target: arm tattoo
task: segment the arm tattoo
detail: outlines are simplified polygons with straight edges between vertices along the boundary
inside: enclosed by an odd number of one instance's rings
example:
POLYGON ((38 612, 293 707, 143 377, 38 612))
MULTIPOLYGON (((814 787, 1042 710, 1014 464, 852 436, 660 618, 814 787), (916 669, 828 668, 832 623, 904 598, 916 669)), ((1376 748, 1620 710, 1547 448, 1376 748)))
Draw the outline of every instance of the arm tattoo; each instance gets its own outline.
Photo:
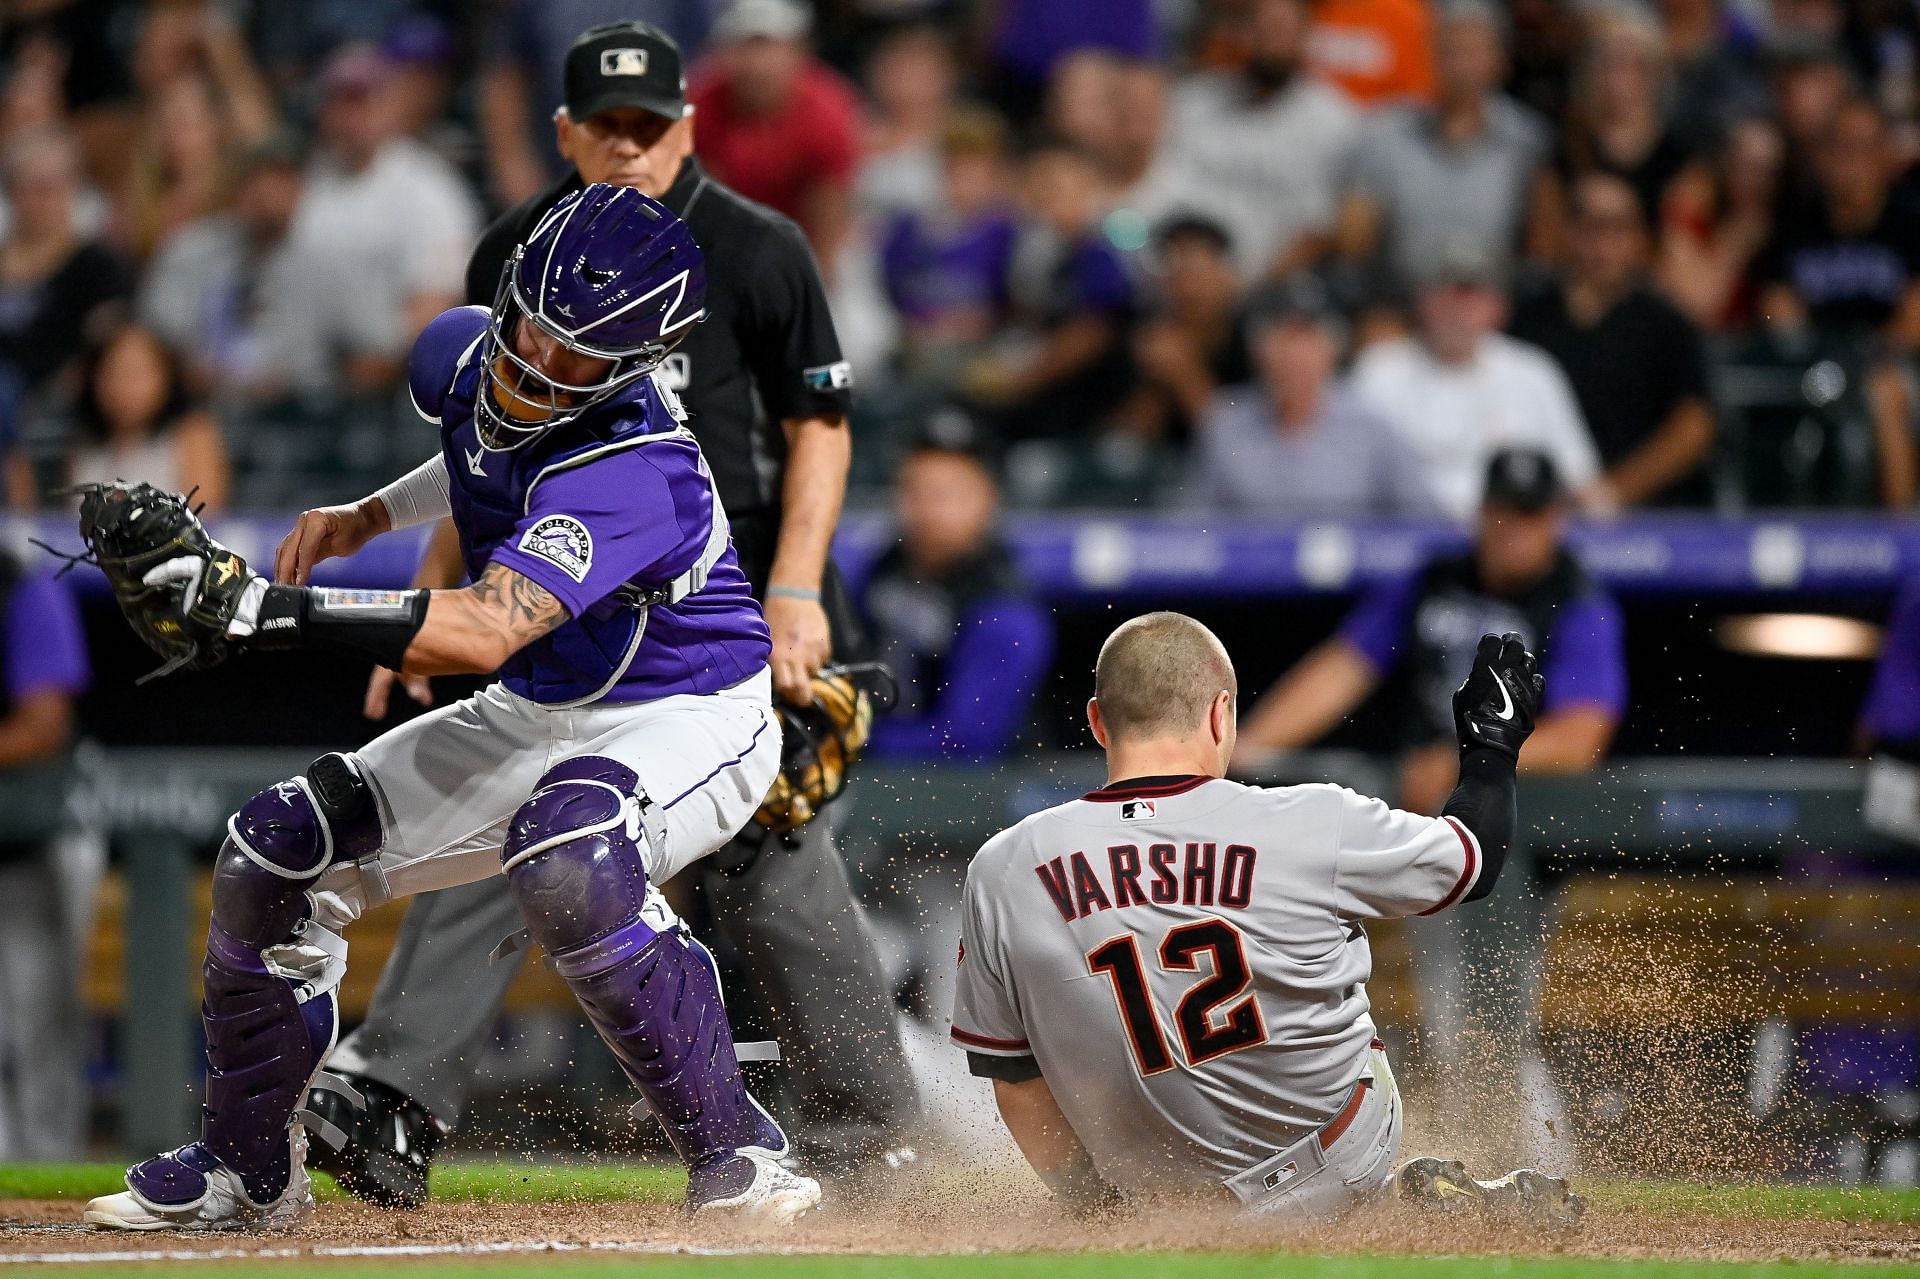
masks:
POLYGON ((515 651, 552 631, 569 619, 565 606, 544 587, 504 565, 488 564, 480 579, 467 588, 474 610, 474 621, 508 640, 509 651, 515 651))

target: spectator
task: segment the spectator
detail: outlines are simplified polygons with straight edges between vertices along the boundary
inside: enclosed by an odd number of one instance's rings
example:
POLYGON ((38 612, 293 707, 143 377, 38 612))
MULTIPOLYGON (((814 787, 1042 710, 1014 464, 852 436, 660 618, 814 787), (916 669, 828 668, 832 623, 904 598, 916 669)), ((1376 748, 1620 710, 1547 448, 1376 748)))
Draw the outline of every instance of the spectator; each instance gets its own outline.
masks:
POLYGON ((1547 121, 1559 123, 1565 116, 1570 102, 1577 54, 1583 35, 1583 14, 1562 0, 1510 0, 1506 7, 1508 27, 1506 93, 1547 121))
POLYGON ((1178 206, 1183 195, 1170 168, 1170 149, 1164 145, 1169 93, 1166 71, 1158 64, 1126 60, 1103 50, 1086 48, 1065 57, 1057 64, 1044 106, 1044 129, 1087 150, 1101 163, 1114 190, 1116 208, 1132 208, 1144 218, 1150 211, 1178 206))
POLYGON ((1371 121, 1355 156, 1352 181, 1340 218, 1339 247, 1346 256, 1361 261, 1381 260, 1392 279, 1405 282, 1431 273, 1442 252, 1469 240, 1484 254, 1503 261, 1518 245, 1533 181, 1548 151, 1547 128, 1533 113, 1498 91, 1505 71, 1500 12, 1479 0, 1463 0, 1443 11, 1436 26, 1436 99, 1433 108, 1408 107, 1386 111, 1371 121))
POLYGON ((1815 159, 1816 197, 1780 228, 1760 270, 1766 283, 1761 313, 1773 329, 1790 332, 1809 328, 1831 340, 1863 347, 1868 368, 1866 389, 1880 465, 1880 496, 1888 506, 1906 506, 1916 498, 1914 403, 1908 364, 1920 349, 1920 205, 1906 188, 1895 186, 1888 125, 1878 108, 1864 99, 1850 99, 1833 114, 1815 159))
POLYGON ((1757 286, 1752 269, 1772 234, 1784 166, 1784 145, 1778 129, 1767 119, 1750 118, 1734 122, 1717 148, 1710 165, 1678 183, 1664 215, 1657 273, 1661 289, 1697 323, 1712 333, 1738 332, 1750 327, 1756 318, 1757 286))
POLYGON ((1413 677, 1404 741, 1401 805, 1415 812, 1435 812, 1453 785, 1456 754, 1450 696, 1465 678, 1481 635, 1517 632, 1540 658, 1548 689, 1535 731, 1520 755, 1524 772, 1584 772, 1598 766, 1627 707, 1622 622, 1617 604, 1590 578, 1563 542, 1567 499, 1550 455, 1516 448, 1494 454, 1486 469, 1474 543, 1466 552, 1443 552, 1407 576, 1374 590, 1349 615, 1337 635, 1309 654, 1258 701, 1241 726, 1242 753, 1248 758, 1309 745, 1334 728, 1398 667, 1407 666, 1413 677))
POLYGON ((618 21, 643 20, 664 30, 691 61, 704 47, 717 5, 716 0, 502 0, 486 38, 487 49, 474 98, 494 200, 505 208, 535 197, 565 174, 552 149, 553 114, 566 98, 562 75, 566 52, 580 31, 618 21))
POLYGON ((1167 73, 1160 64, 1142 61, 1122 61, 1116 66, 1113 82, 1113 123, 1108 136, 1110 149, 1107 159, 1115 189, 1125 203, 1134 203, 1134 193, 1147 190, 1161 167, 1164 151, 1163 144, 1170 92, 1167 73))
POLYGON ((1596 504, 1608 508, 1649 504, 1704 505, 1709 497, 1702 468, 1715 442, 1715 421, 1709 400, 1705 352, 1699 328, 1645 282, 1650 245, 1645 214, 1634 187, 1618 175, 1595 171, 1576 180, 1572 188, 1566 269, 1561 280, 1517 309, 1510 330, 1515 337, 1546 350, 1566 373, 1605 470, 1595 488, 1596 504))
POLYGON ((948 119, 941 141, 941 189, 931 208, 902 213, 884 230, 881 250, 886 291, 904 327, 903 361, 910 371, 939 374, 929 360, 945 365, 986 340, 1007 317, 1009 278, 1018 229, 1012 208, 1003 129, 996 115, 984 109, 962 109, 948 119))
POLYGON ((28 130, 59 128, 73 136, 84 157, 84 168, 94 185, 115 182, 124 170, 127 143, 136 122, 126 39, 116 37, 128 6, 123 0, 35 0, 8 5, 0 25, 0 64, 8 69, 4 91, 9 109, 7 144, 28 130))
POLYGON ((94 876, 77 874, 61 846, 60 813, 68 779, 66 760, 76 700, 90 681, 90 669, 78 612, 68 591, 47 572, 28 572, 10 555, 0 550, 0 668, 0 777, 51 796, 44 813, 10 812, 11 826, 44 825, 43 833, 0 841, 0 1160, 70 1160, 83 1157, 86 1145, 87 1097, 84 1074, 88 1044, 78 978, 83 944, 79 930, 90 915, 94 876))
POLYGON ((1425 473, 1441 508, 1456 519, 1469 519, 1481 503, 1480 485, 1490 456, 1502 448, 1531 447, 1551 455, 1562 478, 1582 493, 1599 477, 1599 460, 1568 382, 1552 359, 1538 348, 1500 333, 1506 307, 1502 272, 1484 244, 1467 243, 1438 258, 1418 285, 1415 336, 1376 343, 1360 353, 1352 379, 1358 397, 1392 422, 1425 473))
POLYGON ((1185 440, 1220 387, 1248 381, 1253 376, 1240 311, 1240 290, 1229 237, 1216 223, 1190 216, 1171 219, 1157 231, 1158 298, 1155 312, 1141 324, 1131 345, 1138 378, 1133 392, 1115 413, 1115 426, 1141 438, 1185 440))
POLYGON ((1656 9, 1673 72, 1669 117, 1690 145, 1704 149, 1737 121, 1762 113, 1769 103, 1754 48, 1754 31, 1742 30, 1721 0, 1659 0, 1656 9))
POLYGON ((1412 453, 1400 445, 1394 427, 1359 401, 1334 377, 1346 339, 1345 325, 1318 280, 1304 276, 1263 290, 1250 305, 1251 346, 1260 381, 1220 391, 1201 417, 1190 501, 1197 508, 1220 514, 1245 514, 1302 520, 1433 514, 1438 510, 1412 453))
POLYGON ((1172 209, 1199 213, 1219 223, 1230 234, 1244 277, 1283 276, 1316 262, 1332 248, 1342 177, 1360 130, 1361 114, 1339 90, 1315 78, 1303 64, 1309 17, 1305 0, 1254 0, 1248 15, 1249 56, 1240 72, 1199 72, 1176 87, 1163 145, 1167 150, 1167 195, 1172 209))
POLYGON ((355 324, 340 336, 347 345, 341 364, 349 388, 360 393, 392 386, 412 337, 436 314, 460 302, 466 256, 478 231, 476 206, 456 173, 425 145, 400 133, 392 65, 370 46, 352 46, 335 55, 323 73, 317 154, 310 164, 292 235, 294 245, 325 260, 354 306, 355 324))
POLYGON ((170 492, 193 492, 209 513, 217 515, 227 507, 231 478, 226 449, 218 423, 191 395, 182 361, 152 331, 129 323, 100 345, 87 360, 73 414, 75 431, 68 469, 71 484, 106 483, 118 479, 145 481, 170 492))
POLYGON ((81 240, 74 230, 73 207, 80 177, 80 158, 74 145, 64 133, 42 132, 19 138, 5 155, 4 178, 11 216, 5 240, 0 240, 0 448, 7 456, 9 502, 22 509, 37 505, 38 489, 29 457, 18 448, 30 402, 77 358, 89 337, 99 337, 129 295, 130 279, 124 264, 102 245, 81 240))
POLYGON ((1591 172, 1612 173, 1629 181, 1650 218, 1661 216, 1668 188, 1693 162, 1692 152, 1669 123, 1666 111, 1670 72, 1659 29, 1646 17, 1630 9, 1608 11, 1593 27, 1580 62, 1573 98, 1553 164, 1535 195, 1529 234, 1530 255, 1541 261, 1555 261, 1562 257, 1568 188, 1579 176, 1591 172))
POLYGON ((185 226, 161 245, 145 277, 138 308, 141 320, 173 349, 184 354, 192 388, 230 406, 268 404, 290 396, 320 399, 337 390, 340 377, 332 352, 341 347, 354 317, 331 264, 318 253, 293 243, 290 234, 302 195, 301 153, 291 142, 275 139, 240 156, 229 209, 185 226))
POLYGON ((951 43, 937 27, 914 23, 884 35, 867 62, 866 83, 873 99, 858 184, 859 203, 865 215, 884 218, 905 212, 926 213, 935 210, 941 198, 943 157, 942 134, 953 107, 957 74, 951 43))
POLYGON ((1085 149, 1107 166, 1115 155, 1118 123, 1120 60, 1105 50, 1087 47, 1064 55, 1056 64, 1048 83, 1039 123, 1041 130, 1085 149))
POLYGON ((900 697, 894 712, 876 722, 870 749, 874 756, 898 760, 995 758, 1013 749, 1026 725, 1034 694, 1051 661, 1054 641, 1052 622, 1021 581, 1010 553, 997 534, 998 490, 977 429, 962 414, 949 410, 935 413, 898 472, 894 493, 900 539, 878 560, 862 591, 861 605, 880 654, 899 679, 900 697))
POLYGON ((451 166, 471 177, 478 178, 480 151, 477 138, 453 115, 455 42, 447 25, 428 13, 414 13, 394 25, 381 39, 380 50, 393 69, 392 93, 398 134, 423 142, 451 166))
POLYGON ((838 253, 851 227, 852 191, 859 164, 861 113, 856 91, 808 50, 809 13, 797 0, 735 0, 713 28, 716 47, 712 64, 691 86, 688 98, 695 109, 696 151, 714 176, 741 193, 795 219, 807 234, 831 287, 838 253))
POLYGON ((1013 438, 1083 434, 1115 406, 1128 388, 1125 336, 1135 301, 1129 263, 1101 232, 1108 192, 1102 168, 1090 154, 1070 143, 1048 139, 1033 147, 1024 160, 1021 183, 1027 221, 1016 254, 1010 290, 1014 319, 997 350, 971 363, 966 375, 967 392, 1000 412, 1002 428, 1013 438))
POLYGON ((1314 72, 1343 90, 1354 101, 1369 108, 1388 103, 1427 103, 1433 92, 1432 10, 1426 0, 1315 0, 1307 49, 1308 62, 1314 72))
POLYGON ((1152 0, 1105 0, 1091 4, 1081 0, 996 0, 997 15, 992 32, 993 88, 995 102, 1010 119, 1023 120, 1038 116, 1041 99, 1061 59, 1079 50, 1094 49, 1137 61, 1153 60, 1161 51, 1152 0))
POLYGON ((1824 43, 1777 39, 1768 52, 1769 82, 1774 115, 1786 142, 1786 166, 1781 189, 1781 210, 1792 212, 1799 203, 1815 198, 1815 161, 1822 139, 1836 111, 1853 93, 1851 72, 1834 48, 1824 43))
POLYGON ((137 130, 117 196, 119 237, 126 248, 142 262, 172 230, 217 208, 224 201, 225 156, 233 150, 260 143, 277 127, 276 106, 240 35, 210 5, 156 5, 147 12, 136 49, 134 69, 141 91, 137 130))

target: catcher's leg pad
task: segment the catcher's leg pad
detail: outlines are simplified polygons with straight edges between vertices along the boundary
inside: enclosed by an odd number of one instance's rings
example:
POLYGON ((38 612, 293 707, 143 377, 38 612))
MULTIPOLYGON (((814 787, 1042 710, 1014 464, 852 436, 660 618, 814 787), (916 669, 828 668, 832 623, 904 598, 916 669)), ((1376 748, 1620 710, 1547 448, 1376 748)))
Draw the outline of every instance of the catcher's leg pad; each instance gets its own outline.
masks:
POLYGON ((634 772, 613 759, 579 756, 555 767, 513 818, 503 849, 503 864, 532 937, 542 945, 689 1168, 702 1168, 746 1149, 785 1153, 785 1134, 746 1092, 713 964, 661 910, 648 911, 647 841, 660 830, 634 772))
POLYGON ((345 971, 345 939, 314 920, 309 889, 331 865, 372 855, 381 845, 381 828, 371 791, 351 760, 335 755, 317 760, 308 773, 255 794, 232 818, 213 873, 213 907, 203 974, 203 1011, 209 1070, 200 1146, 151 1159, 129 1172, 129 1188, 155 1205, 177 1208, 205 1192, 204 1153, 209 1153, 239 1176, 249 1199, 259 1206, 279 1200, 294 1179, 303 1147, 291 1119, 337 1035, 338 1019, 334 992, 345 971))

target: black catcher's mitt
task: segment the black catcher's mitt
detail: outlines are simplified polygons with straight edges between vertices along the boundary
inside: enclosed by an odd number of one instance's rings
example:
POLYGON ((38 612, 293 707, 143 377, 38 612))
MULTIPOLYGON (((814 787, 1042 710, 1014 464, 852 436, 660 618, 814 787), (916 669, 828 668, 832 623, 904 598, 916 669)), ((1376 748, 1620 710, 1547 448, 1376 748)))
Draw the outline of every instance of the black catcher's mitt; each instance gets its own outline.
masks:
POLYGON ((797 707, 777 698, 774 703, 783 731, 781 769, 754 820, 770 831, 783 834, 803 826, 844 791, 848 772, 869 739, 877 699, 880 709, 891 707, 897 691, 890 670, 877 662, 825 666, 812 679, 810 705, 797 707))
POLYGON ((186 496, 162 491, 149 484, 119 482, 82 486, 79 531, 89 551, 84 560, 97 565, 109 580, 119 606, 134 632, 166 662, 158 669, 141 678, 140 683, 180 669, 203 669, 217 665, 229 655, 228 627, 251 576, 243 560, 210 537, 186 496), (198 561, 197 569, 178 563, 183 560, 198 561), (163 566, 172 566, 169 574, 155 573, 163 566))

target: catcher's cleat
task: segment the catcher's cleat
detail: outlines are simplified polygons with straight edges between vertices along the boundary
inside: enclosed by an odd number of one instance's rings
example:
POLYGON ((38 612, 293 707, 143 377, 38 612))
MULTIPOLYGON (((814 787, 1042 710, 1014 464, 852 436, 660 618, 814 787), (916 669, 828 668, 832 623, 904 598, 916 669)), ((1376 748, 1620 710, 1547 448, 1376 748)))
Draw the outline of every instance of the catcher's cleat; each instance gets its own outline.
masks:
POLYGON ((393 1088, 361 1075, 344 1075, 358 1099, 323 1078, 310 1090, 302 1118, 318 1135, 309 1148, 310 1164, 332 1176, 342 1189, 375 1206, 396 1210, 421 1208, 429 1199, 429 1174, 442 1132, 425 1107, 393 1088))
POLYGON ((270 1204, 251 1201, 239 1177, 198 1142, 134 1165, 127 1173, 127 1190, 92 1199, 85 1210, 83 1221, 96 1228, 137 1231, 225 1231, 282 1229, 294 1225, 315 1207, 309 1179, 297 1160, 288 1189, 270 1204))
POLYGON ((705 1221, 725 1220, 752 1226, 786 1226, 817 1207, 821 1201, 821 1188, 815 1180, 789 1170, 764 1153, 750 1149, 690 1172, 684 1211, 690 1219, 705 1221))
POLYGON ((1461 1161, 1425 1157, 1409 1160, 1394 1175, 1399 1198, 1434 1211, 1477 1215, 1505 1224, 1560 1231, 1576 1230, 1585 1211, 1585 1199, 1572 1191, 1566 1179, 1552 1177, 1533 1169, 1519 1169, 1493 1181, 1481 1181, 1470 1176, 1461 1161))

